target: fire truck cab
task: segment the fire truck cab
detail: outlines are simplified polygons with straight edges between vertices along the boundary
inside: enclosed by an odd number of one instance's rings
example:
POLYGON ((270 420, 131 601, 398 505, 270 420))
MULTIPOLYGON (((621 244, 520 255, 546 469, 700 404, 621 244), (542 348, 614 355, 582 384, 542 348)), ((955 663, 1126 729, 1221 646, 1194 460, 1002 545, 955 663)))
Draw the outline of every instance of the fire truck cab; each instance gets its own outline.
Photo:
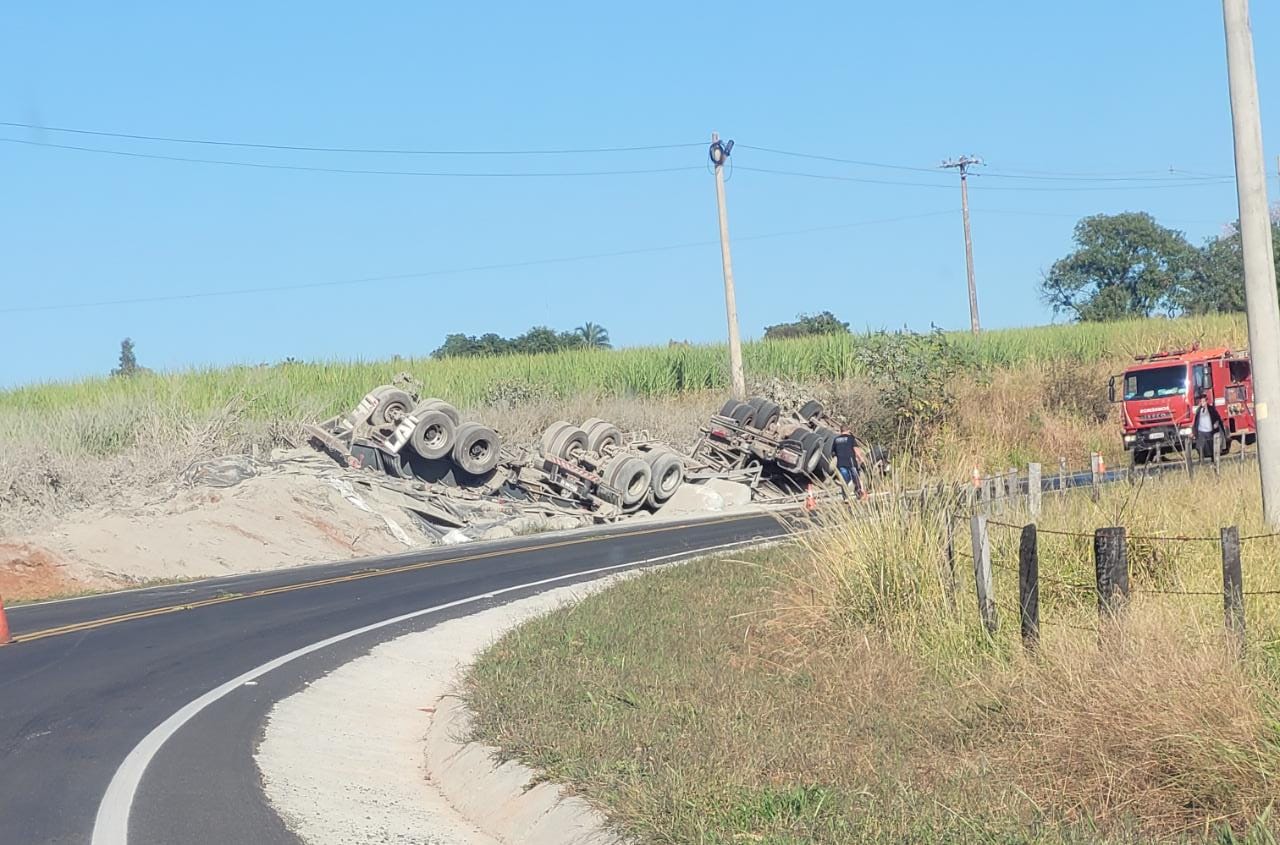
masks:
POLYGON ((1130 453, 1132 464, 1142 464, 1166 454, 1192 448, 1194 411, 1200 395, 1207 394, 1220 416, 1226 433, 1217 435, 1219 452, 1226 455, 1235 441, 1252 443, 1256 432, 1250 362, 1248 357, 1224 347, 1203 349, 1196 345, 1190 348, 1135 357, 1136 363, 1119 376, 1112 376, 1108 386, 1110 400, 1121 404, 1124 448, 1130 453))

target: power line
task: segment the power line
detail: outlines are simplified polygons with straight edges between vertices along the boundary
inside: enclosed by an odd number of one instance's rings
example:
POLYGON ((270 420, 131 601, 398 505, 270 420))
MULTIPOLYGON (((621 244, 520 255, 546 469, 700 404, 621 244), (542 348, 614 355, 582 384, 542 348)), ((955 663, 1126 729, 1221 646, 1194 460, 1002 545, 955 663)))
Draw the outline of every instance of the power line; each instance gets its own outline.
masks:
POLYGON ((447 178, 527 178, 550 177, 589 177, 652 174, 701 170, 701 166, 620 170, 538 172, 513 171, 507 172, 468 172, 389 170, 311 166, 196 158, 78 146, 11 138, 0 138, 0 142, 141 159, 150 159, 174 162, 285 171, 331 173, 335 174, 447 178))
MULTIPOLYGON (((548 258, 435 270, 283 285, 196 292, 46 305, 0 308, 0 314, 49 312, 113 306, 133 305, 294 291, 416 279, 481 272, 522 268, 646 254, 717 245, 719 240, 707 240, 573 256, 548 258)), ((754 241, 811 234, 877 224, 890 223, 952 214, 949 209, 929 212, 802 229, 759 234, 737 238, 738 241, 754 241)))
POLYGON ((666 144, 558 149, 469 149, 368 148, 279 144, 127 133, 52 126, 20 122, 0 121, 0 127, 5 127, 131 140, 238 148, 307 152, 438 156, 566 155, 575 154, 616 153, 700 147, 702 143, 666 144))
MULTIPOLYGON (((1111 185, 1058 187, 1024 186, 992 186, 988 185, 974 186, 977 191, 1075 192, 1140 190, 1168 188, 1194 187, 1227 184, 1233 181, 1229 176, 1218 179, 1200 178, 1189 180, 1171 180, 1139 185, 1111 185)), ((737 164, 738 170, 768 174, 811 179, 885 185, 951 189, 949 184, 870 179, 860 177, 760 168, 737 164)))
MULTIPOLYGON (((1208 179, 1227 179, 1232 177, 1212 174, 1195 174, 1185 171, 1176 171, 1171 168, 1167 171, 1144 171, 1139 175, 1128 175, 1119 173, 1103 174, 1094 174, 1074 172, 998 170, 984 173, 985 177, 994 178, 1056 181, 1152 182, 1168 181, 1168 176, 1146 175, 1183 172, 1187 178, 1208 179)), ((859 166, 923 173, 938 174, 940 169, 886 163, 807 153, 739 143, 740 148, 778 155, 859 166)))
POLYGON ((897 170, 938 174, 938 169, 875 162, 842 158, 824 155, 797 152, 773 148, 743 144, 738 144, 739 148, 786 156, 862 166, 897 170))

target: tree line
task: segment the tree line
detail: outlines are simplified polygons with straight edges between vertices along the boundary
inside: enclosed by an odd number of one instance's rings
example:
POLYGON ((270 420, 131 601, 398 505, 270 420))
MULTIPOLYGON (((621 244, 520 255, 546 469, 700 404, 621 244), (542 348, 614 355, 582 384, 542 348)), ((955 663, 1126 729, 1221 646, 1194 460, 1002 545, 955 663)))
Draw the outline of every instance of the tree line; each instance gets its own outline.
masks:
POLYGON ((507 338, 494 333, 472 336, 461 333, 447 334, 442 345, 431 353, 431 357, 437 359, 455 357, 480 357, 519 354, 534 354, 555 352, 573 349, 612 349, 607 329, 598 324, 588 322, 571 331, 557 331, 544 326, 536 326, 515 337, 507 338))
MULTIPOLYGON (((1054 263, 1042 278, 1039 292, 1056 313, 1065 313, 1080 321, 1101 321, 1167 315, 1236 312, 1244 310, 1243 260, 1238 222, 1229 225, 1221 235, 1209 238, 1197 248, 1180 231, 1164 227, 1146 212, 1126 212, 1112 215, 1100 214, 1082 218, 1075 226, 1073 238, 1077 249, 1054 263)), ((1280 218, 1273 212, 1271 230, 1275 256, 1280 260, 1280 218)))

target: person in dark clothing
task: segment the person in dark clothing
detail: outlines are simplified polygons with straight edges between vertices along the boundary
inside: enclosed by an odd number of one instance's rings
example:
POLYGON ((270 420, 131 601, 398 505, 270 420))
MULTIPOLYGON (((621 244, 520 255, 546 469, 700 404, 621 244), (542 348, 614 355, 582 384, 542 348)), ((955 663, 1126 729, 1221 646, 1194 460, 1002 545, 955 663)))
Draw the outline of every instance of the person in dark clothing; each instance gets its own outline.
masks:
POLYGON ((837 469, 847 485, 852 486, 857 495, 861 499, 865 499, 867 495, 862 486, 858 471, 855 451, 857 443, 847 426, 842 426, 840 433, 834 438, 833 448, 837 469))
POLYGON ((1222 419, 1206 393, 1201 393, 1192 424, 1195 447, 1202 458, 1213 458, 1214 450, 1213 446, 1215 435, 1224 430, 1222 419))

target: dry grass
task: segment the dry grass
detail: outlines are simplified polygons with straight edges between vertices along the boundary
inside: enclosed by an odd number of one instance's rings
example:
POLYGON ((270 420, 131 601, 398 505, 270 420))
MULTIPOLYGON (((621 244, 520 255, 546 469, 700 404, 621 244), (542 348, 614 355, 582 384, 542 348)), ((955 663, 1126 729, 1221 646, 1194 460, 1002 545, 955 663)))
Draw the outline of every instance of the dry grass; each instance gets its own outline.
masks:
MULTIPOLYGON (((1143 541, 1132 543, 1134 597, 1122 624, 1099 626, 1086 539, 1041 535, 1041 646, 1033 655, 1023 651, 1017 632, 1016 530, 992 527, 1001 628, 990 638, 978 626, 970 570, 962 557, 955 590, 943 551, 945 507, 880 504, 850 523, 838 507, 824 512, 825 528, 777 551, 701 563, 631 581, 513 632, 480 660, 470 682, 481 737, 575 785, 642 842, 999 842, 1004 843, 1273 842, 1280 828, 1270 814, 1280 770, 1280 596, 1248 599, 1249 647, 1239 655, 1223 636, 1219 553, 1212 542, 1143 541), (1174 597, 1155 590, 1201 590, 1218 595, 1174 597)), ((1238 523, 1245 534, 1259 532, 1255 470, 1247 466, 1198 476, 1194 486, 1175 476, 1131 488, 1109 488, 1097 505, 1082 495, 1046 499, 1041 526, 1077 530, 1122 523, 1149 535, 1213 535, 1221 524, 1238 523)), ((1273 540, 1245 543, 1246 590, 1280 590, 1273 540)), ((968 551, 963 525, 956 546, 968 551)))
MULTIPOLYGON (((349 408, 371 387, 404 372, 493 425, 517 443, 534 442, 544 425, 558 418, 610 417, 626 428, 647 428, 656 436, 686 445, 704 416, 722 403, 728 376, 722 347, 673 347, 437 361, 407 357, 381 362, 291 362, 31 386, 0 392, 0 535, 26 530, 80 508, 114 503, 140 490, 154 493, 191 461, 214 454, 269 448, 297 435, 297 427, 349 408)), ((1107 372, 1132 353, 1193 340, 1241 344, 1244 321, 1228 316, 1043 327, 951 335, 951 341, 971 367, 957 385, 961 404, 941 436, 918 445, 927 459, 920 470, 936 473, 1038 460, 1051 464, 1064 454, 1076 464, 1092 449, 1114 450, 1118 443, 1113 424, 1099 421, 1095 412, 1107 372)), ((865 383, 858 351, 882 341, 876 335, 850 335, 748 344, 745 351, 748 375, 762 382, 806 384, 829 399, 828 405, 862 432, 885 416, 881 400, 865 383)))

